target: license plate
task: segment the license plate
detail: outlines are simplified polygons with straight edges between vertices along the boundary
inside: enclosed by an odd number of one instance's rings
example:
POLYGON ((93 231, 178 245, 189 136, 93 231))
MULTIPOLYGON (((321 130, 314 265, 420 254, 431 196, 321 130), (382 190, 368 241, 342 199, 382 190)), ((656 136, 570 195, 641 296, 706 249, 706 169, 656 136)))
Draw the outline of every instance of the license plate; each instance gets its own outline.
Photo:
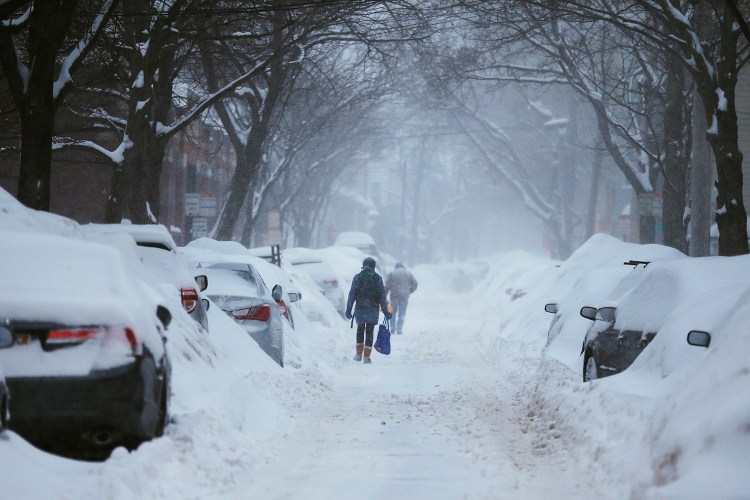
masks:
POLYGON ((33 337, 29 334, 26 333, 16 334, 16 344, 19 345, 26 345, 30 343, 32 338, 33 337))

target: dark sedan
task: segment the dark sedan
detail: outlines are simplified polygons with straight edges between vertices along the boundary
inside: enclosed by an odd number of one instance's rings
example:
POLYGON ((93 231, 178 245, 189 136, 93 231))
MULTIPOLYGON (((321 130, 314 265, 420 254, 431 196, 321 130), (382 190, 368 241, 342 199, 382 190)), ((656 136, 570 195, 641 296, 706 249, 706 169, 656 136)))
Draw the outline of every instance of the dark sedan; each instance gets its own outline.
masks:
POLYGON ((586 306, 582 308, 580 313, 584 318, 594 321, 587 333, 582 346, 583 360, 583 378, 584 382, 620 373, 630 366, 655 336, 657 332, 652 332, 636 330, 621 330, 616 327, 617 308, 613 307, 603 307, 598 309, 586 306))
POLYGON ((170 368, 165 346, 167 326, 172 314, 157 302, 153 291, 135 278, 117 251, 104 245, 46 235, 0 232, 0 260, 7 265, 0 294, 0 330, 11 336, 9 347, 0 350, 0 360, 12 395, 10 428, 34 444, 52 451, 104 458, 114 446, 123 445, 131 448, 162 433, 168 418, 170 368))

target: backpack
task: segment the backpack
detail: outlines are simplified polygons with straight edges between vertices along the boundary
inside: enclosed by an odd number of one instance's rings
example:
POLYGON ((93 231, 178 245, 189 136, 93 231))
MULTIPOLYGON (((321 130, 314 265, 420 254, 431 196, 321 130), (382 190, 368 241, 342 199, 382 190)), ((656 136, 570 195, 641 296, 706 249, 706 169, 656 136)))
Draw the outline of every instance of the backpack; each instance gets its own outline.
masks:
POLYGON ((355 293, 355 300, 359 306, 367 308, 376 307, 380 301, 380 276, 373 271, 361 271, 359 279, 357 289, 355 293))

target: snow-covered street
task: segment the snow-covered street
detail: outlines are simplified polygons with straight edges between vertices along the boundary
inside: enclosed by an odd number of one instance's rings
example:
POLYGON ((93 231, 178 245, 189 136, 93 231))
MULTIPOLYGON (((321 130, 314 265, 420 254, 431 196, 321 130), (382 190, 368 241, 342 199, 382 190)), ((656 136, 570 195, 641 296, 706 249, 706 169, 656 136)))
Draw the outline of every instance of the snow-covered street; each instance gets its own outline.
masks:
MULTIPOLYGON (((406 335, 392 337, 392 356, 375 355, 372 367, 343 358, 332 376, 331 385, 314 397, 297 401, 295 425, 265 453, 266 459, 243 480, 239 482, 235 497, 260 498, 332 498, 354 496, 361 498, 523 498, 580 497, 580 470, 565 465, 570 459, 556 431, 535 426, 529 407, 529 396, 521 389, 533 381, 516 379, 523 374, 503 368, 499 358, 486 350, 479 334, 491 325, 471 293, 455 294, 428 289, 414 297, 408 314, 406 335)), ((350 337, 353 351, 353 330, 344 332, 350 337)), ((522 372, 534 378, 534 368, 522 372)))
MULTIPOLYGON (((550 318, 542 309, 553 291, 564 293, 574 282, 580 291, 580 275, 598 258, 608 262, 639 249, 602 237, 591 240, 565 264, 520 253, 501 255, 483 262, 417 266, 414 271, 421 285, 410 301, 404 335, 392 336, 392 355, 373 354, 373 365, 354 362, 354 330, 302 279, 304 299, 289 337, 286 368, 279 367, 217 307, 210 310, 211 333, 173 334, 168 345, 174 369, 171 420, 164 437, 145 443, 132 453, 118 447, 104 463, 69 460, 38 451, 10 430, 0 440, 0 470, 14 478, 0 494, 0 498, 74 499, 279 498, 699 498, 716 491, 718 498, 742 498, 749 489, 741 470, 747 463, 743 392, 738 391, 748 371, 725 368, 746 363, 732 337, 748 308, 738 308, 712 350, 695 351, 684 343, 682 326, 675 337, 667 328, 626 373, 588 383, 580 382, 580 316, 572 317, 552 342, 546 337, 550 318), (690 370, 669 364, 675 348, 692 355, 680 359, 690 370), (506 290, 512 285, 529 292, 514 301, 506 290), (45 481, 34 480, 42 470, 45 481)), ((674 318, 688 321, 683 312, 674 318)))

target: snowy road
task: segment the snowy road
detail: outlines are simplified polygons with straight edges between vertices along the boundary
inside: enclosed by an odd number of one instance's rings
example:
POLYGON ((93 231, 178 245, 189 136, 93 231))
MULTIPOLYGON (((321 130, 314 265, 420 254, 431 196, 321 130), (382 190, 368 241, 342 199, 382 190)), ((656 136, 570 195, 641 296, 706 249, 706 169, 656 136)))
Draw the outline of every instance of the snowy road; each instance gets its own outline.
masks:
POLYGON ((297 424, 266 453, 265 461, 237 483, 236 497, 252 498, 521 498, 580 497, 577 476, 565 470, 566 453, 554 429, 536 429, 530 416, 527 395, 519 393, 513 372, 501 370, 497 361, 485 355, 478 334, 485 327, 480 311, 473 310, 469 295, 444 297, 431 303, 416 294, 410 306, 405 335, 392 338, 393 355, 386 357, 373 352, 373 366, 343 360, 334 382, 321 396, 296 402, 297 424), (440 311, 463 311, 447 316, 440 311))

